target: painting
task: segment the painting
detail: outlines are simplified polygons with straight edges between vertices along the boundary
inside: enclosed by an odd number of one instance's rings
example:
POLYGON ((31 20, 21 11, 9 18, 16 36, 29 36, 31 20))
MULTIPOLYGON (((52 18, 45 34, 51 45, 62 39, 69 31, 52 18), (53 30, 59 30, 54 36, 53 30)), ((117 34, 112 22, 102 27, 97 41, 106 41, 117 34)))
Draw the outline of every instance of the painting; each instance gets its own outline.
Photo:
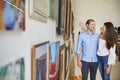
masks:
POLYGON ((66 22, 66 18, 67 4, 67 0, 59 0, 59 10, 60 8, 59 13, 59 19, 58 26, 59 24, 58 29, 59 29, 58 34, 60 35, 64 35, 65 33, 66 22))
POLYGON ((59 0, 48 0, 48 17, 49 17, 55 20, 56 22, 57 27, 56 25, 57 28, 58 26, 58 20, 59 8, 59 0))
POLYGON ((66 45, 64 43, 60 48, 60 75, 59 80, 65 80, 65 75, 66 77, 65 71, 66 65, 65 61, 66 61, 65 57, 66 53, 66 45))
POLYGON ((25 0, 0 0, 0 30, 15 31, 24 31, 25 29, 25 0))
POLYGON ((59 64, 60 58, 59 59, 60 55, 60 41, 55 41, 57 42, 52 42, 50 46, 50 59, 49 72, 49 80, 59 80, 59 72, 60 66, 59 68, 60 64, 59 66, 60 62, 59 64))
POLYGON ((25 80, 25 67, 24 58, 21 58, 21 59, 14 61, 16 62, 11 62, 11 63, 5 66, 0 68, 0 80, 25 80))
POLYGON ((49 50, 50 45, 48 40, 47 42, 44 42, 33 46, 32 49, 32 66, 31 64, 32 68, 32 80, 48 80, 48 74, 49 70, 48 72, 49 68, 48 69, 49 65, 49 54, 50 50, 49 52, 50 48, 49 50))
POLYGON ((30 18, 40 21, 46 23, 48 18, 48 0, 29 0, 29 14, 30 18))

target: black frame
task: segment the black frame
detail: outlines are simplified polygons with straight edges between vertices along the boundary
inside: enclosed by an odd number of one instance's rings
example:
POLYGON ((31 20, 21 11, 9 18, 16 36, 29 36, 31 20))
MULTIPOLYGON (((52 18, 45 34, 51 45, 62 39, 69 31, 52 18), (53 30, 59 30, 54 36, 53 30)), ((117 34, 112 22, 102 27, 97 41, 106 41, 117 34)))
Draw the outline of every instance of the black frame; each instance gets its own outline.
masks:
POLYGON ((66 29, 66 16, 67 14, 66 13, 67 12, 67 0, 59 0, 59 14, 58 14, 58 27, 57 27, 57 33, 58 33, 58 35, 64 35, 65 34, 65 29, 66 29), (64 9, 65 9, 65 12, 64 12, 65 16, 63 16, 63 14, 62 14, 63 12, 62 12, 62 6, 63 6, 62 1, 66 2, 64 3, 65 4, 65 8, 64 9), (62 19, 61 18, 64 17, 64 22, 62 26, 62 19), (63 27, 65 27, 63 28, 63 27), (64 25, 64 26, 63 26, 64 25))

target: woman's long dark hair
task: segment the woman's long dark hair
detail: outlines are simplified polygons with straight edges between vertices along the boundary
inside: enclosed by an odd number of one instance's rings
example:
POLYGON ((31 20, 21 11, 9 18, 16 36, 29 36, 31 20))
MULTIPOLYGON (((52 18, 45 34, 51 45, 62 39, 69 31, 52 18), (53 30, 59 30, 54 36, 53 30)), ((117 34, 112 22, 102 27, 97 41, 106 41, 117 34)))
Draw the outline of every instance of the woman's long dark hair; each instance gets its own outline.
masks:
POLYGON ((117 34, 116 36, 114 26, 111 22, 107 22, 105 23, 104 24, 106 28, 106 36, 105 34, 106 38, 106 45, 107 49, 110 49, 112 46, 113 48, 117 41, 117 34))

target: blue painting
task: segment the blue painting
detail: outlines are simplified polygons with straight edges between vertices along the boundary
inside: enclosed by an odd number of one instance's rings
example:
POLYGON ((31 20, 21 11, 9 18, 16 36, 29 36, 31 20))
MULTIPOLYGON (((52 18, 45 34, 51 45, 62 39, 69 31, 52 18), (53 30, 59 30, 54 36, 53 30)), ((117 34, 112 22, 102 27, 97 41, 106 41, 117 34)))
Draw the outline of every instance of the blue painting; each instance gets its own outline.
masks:
POLYGON ((36 70, 37 68, 36 73, 36 80, 46 80, 46 55, 47 54, 43 55, 39 58, 36 60, 36 70))
POLYGON ((49 80, 58 80, 59 78, 59 68, 60 64, 59 66, 60 61, 59 63, 60 55, 60 42, 58 41, 56 42, 51 43, 50 48, 50 61, 49 74, 49 80))
POLYGON ((25 30, 25 0, 0 0, 0 30, 4 30, 17 31, 21 31, 25 30))

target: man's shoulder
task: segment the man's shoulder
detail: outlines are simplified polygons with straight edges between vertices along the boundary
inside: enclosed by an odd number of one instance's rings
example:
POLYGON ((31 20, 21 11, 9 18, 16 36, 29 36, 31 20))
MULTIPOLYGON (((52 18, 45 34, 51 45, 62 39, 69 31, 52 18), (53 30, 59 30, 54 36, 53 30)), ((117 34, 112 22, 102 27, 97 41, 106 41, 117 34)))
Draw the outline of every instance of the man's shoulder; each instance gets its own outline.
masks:
POLYGON ((95 35, 99 37, 99 34, 96 32, 94 32, 95 35))
POLYGON ((87 33, 88 32, 85 31, 81 32, 81 35, 83 35, 87 33))

